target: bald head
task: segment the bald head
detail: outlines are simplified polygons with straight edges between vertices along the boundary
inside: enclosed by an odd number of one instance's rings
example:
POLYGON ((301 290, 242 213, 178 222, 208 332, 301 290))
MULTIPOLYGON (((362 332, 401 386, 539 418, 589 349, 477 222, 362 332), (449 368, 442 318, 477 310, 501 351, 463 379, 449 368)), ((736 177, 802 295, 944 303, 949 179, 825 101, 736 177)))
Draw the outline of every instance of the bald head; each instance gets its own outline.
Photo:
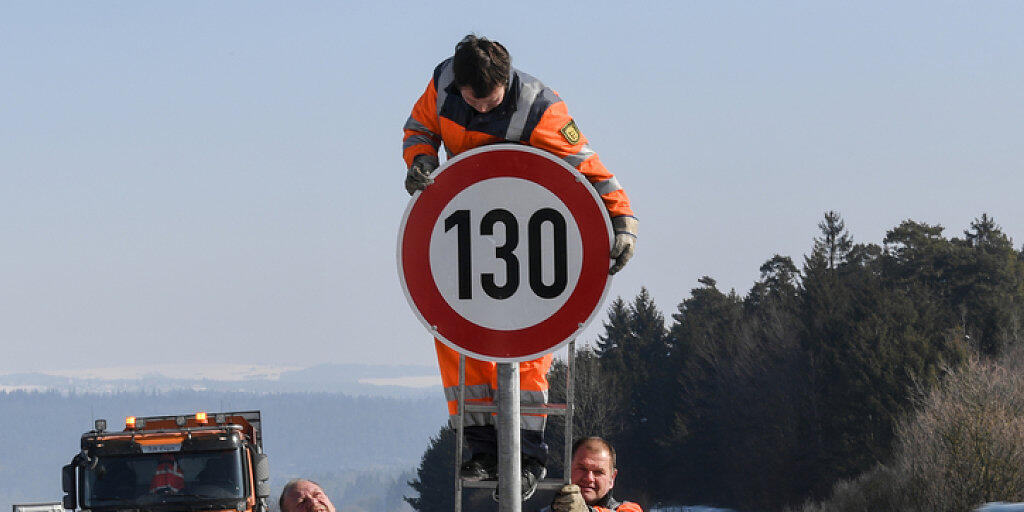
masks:
POLYGON ((318 483, 306 479, 295 479, 290 481, 284 486, 279 501, 280 512, 336 512, 335 507, 318 483))

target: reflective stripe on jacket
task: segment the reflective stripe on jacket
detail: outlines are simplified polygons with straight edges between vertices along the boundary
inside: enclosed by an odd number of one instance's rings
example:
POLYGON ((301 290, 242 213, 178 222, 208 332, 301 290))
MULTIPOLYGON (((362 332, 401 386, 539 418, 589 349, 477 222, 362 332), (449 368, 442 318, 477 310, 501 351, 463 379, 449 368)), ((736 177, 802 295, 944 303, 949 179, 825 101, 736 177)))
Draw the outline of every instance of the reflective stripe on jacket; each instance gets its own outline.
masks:
POLYGON ((426 89, 414 106, 404 127, 403 156, 408 167, 419 154, 437 158, 439 146, 443 143, 449 158, 467 150, 492 143, 505 142, 523 143, 547 151, 564 160, 586 177, 602 198, 610 216, 634 215, 628 197, 615 177, 602 163, 574 122, 561 98, 537 79, 514 68, 502 104, 487 113, 478 113, 464 101, 454 83, 453 67, 449 58, 437 66, 426 89))
MULTIPOLYGON (((588 506, 588 509, 595 512, 608 512, 612 511, 619 512, 643 512, 642 508, 637 504, 632 502, 619 502, 607 495, 604 501, 604 505, 588 506)), ((550 506, 546 506, 537 512, 552 512, 550 506)))
MULTIPOLYGON (((521 405, 535 406, 547 403, 549 385, 546 376, 553 358, 553 354, 546 354, 540 358, 519 363, 521 405)), ((497 392, 497 374, 495 362, 478 360, 467 356, 465 369, 466 383, 466 403, 493 403, 497 392)), ((458 367, 459 353, 435 339, 435 345, 452 426, 456 424, 458 412, 458 367)), ((534 414, 522 414, 521 421, 521 429, 543 432, 545 427, 546 415, 534 414)), ((494 414, 490 413, 475 412, 466 414, 464 426, 482 426, 495 424, 494 414)))

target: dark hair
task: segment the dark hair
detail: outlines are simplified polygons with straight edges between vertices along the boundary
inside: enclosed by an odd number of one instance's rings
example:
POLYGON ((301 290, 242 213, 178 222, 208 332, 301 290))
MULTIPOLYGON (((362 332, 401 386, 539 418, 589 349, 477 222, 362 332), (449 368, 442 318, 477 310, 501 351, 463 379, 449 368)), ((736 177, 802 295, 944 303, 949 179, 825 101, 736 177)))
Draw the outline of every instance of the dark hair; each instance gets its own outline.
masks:
POLYGON ((572 456, 574 459, 578 450, 582 447, 586 446, 588 450, 593 450, 595 446, 602 447, 608 451, 611 462, 611 469, 616 469, 616 452, 609 442, 598 436, 591 436, 578 439, 573 443, 572 450, 572 456))
POLYGON ((500 43, 470 34, 457 44, 453 60, 454 84, 458 87, 468 86, 472 88, 474 95, 479 98, 488 96, 496 87, 508 84, 510 75, 510 57, 508 52, 500 43))

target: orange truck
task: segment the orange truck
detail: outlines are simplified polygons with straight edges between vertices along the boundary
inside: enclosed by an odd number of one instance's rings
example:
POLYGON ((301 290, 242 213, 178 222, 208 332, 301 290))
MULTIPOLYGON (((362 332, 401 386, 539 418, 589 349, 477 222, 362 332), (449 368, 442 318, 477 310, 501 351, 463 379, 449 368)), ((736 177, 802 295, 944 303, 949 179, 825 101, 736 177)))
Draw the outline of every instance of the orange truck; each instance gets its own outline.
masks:
POLYGON ((62 470, 63 508, 110 512, 122 510, 162 512, 203 510, 210 511, 266 512, 269 493, 269 469, 267 456, 263 453, 260 411, 235 412, 126 418, 124 431, 108 432, 105 420, 96 420, 94 429, 81 436, 81 452, 62 470))

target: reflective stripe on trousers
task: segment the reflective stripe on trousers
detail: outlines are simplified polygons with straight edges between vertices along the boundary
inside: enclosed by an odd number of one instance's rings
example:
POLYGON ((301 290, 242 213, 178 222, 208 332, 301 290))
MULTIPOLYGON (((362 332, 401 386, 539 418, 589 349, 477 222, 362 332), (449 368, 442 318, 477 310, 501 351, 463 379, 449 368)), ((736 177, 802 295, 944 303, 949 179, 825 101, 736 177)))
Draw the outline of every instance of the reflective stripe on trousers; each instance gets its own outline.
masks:
MULTIPOLYGON (((465 378, 467 403, 493 403, 497 388, 497 367, 495 362, 477 360, 466 356, 465 378)), ((535 406, 547 403, 548 391, 547 373, 553 358, 553 354, 548 354, 538 359, 519 363, 520 379, 520 393, 522 405, 535 406)), ((435 346, 451 421, 456 423, 458 411, 459 353, 435 339, 435 346)), ((544 431, 546 415, 538 414, 523 414, 521 428, 525 430, 544 431)), ((494 415, 489 413, 466 413, 464 426, 495 425, 494 415)))

